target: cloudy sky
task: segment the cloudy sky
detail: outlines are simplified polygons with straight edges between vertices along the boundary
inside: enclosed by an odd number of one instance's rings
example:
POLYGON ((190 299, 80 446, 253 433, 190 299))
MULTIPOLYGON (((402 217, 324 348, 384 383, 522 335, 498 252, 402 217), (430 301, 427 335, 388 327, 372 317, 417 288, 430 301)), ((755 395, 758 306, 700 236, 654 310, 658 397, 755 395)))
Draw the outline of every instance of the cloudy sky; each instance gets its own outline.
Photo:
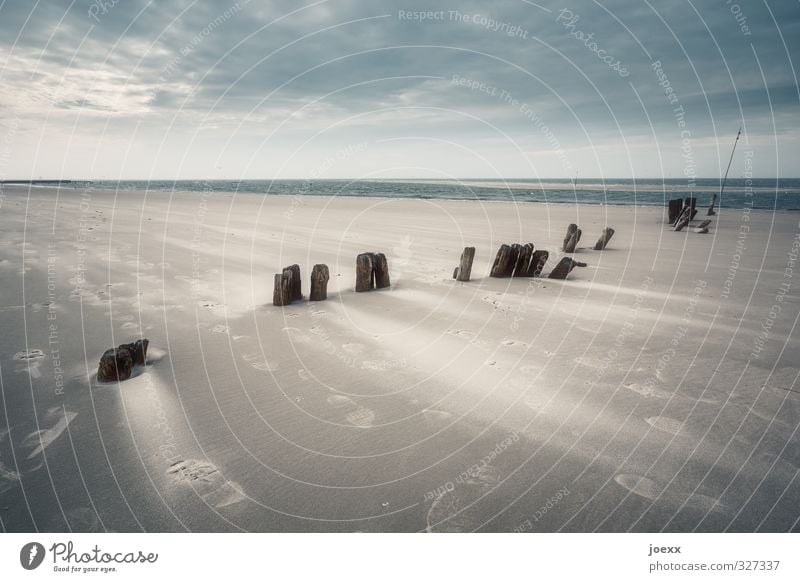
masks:
POLYGON ((742 124, 743 138, 731 176, 741 176, 745 151, 751 149, 755 176, 800 177, 800 90, 796 73, 800 57, 800 1, 738 2, 721 0, 532 2, 527 0, 435 2, 373 0, 181 1, 112 0, 37 1, 0 0, 0 178, 165 178, 450 177, 525 178, 548 177, 717 177, 724 169, 735 132, 742 124))

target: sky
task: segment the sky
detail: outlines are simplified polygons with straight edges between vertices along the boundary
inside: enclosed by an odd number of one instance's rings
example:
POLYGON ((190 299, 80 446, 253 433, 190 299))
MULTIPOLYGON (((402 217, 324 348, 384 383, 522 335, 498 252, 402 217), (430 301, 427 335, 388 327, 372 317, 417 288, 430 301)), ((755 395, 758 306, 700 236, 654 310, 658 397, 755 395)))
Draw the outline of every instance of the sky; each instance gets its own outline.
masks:
POLYGON ((743 129, 730 177, 798 177, 800 156, 800 0, 675 0, 539 2, 524 0, 425 2, 398 0, 157 1, 135 0, 0 0, 0 179, 47 179, 474 178, 667 178, 718 177, 724 172, 737 129, 743 129))

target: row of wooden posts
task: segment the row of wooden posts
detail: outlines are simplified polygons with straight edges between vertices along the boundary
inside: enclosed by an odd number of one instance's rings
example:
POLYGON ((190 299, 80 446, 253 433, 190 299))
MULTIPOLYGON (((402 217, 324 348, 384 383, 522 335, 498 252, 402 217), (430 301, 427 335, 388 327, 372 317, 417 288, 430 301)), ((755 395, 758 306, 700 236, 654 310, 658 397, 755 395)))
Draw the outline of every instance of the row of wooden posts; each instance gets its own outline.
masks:
MULTIPOLYGON (((697 214, 696 204, 697 200, 695 197, 688 197, 684 199, 680 198, 668 200, 668 223, 673 226, 675 231, 680 231, 687 227, 697 214)), ((704 234, 709 232, 707 227, 711 224, 711 220, 705 220, 693 228, 694 232, 704 234)), ((714 194, 709 205, 707 212, 707 216, 714 216, 716 213, 714 209, 718 195, 714 194)))
MULTIPOLYGON (((545 250, 535 250, 532 243, 510 245, 502 244, 498 251, 490 273, 490 277, 539 277, 549 257, 549 252, 545 250)), ((387 257, 382 253, 360 253, 356 259, 356 292, 361 292, 390 287, 390 280, 387 257)), ((273 305, 284 306, 302 298, 301 274, 299 265, 295 264, 283 269, 281 273, 274 275, 273 305)), ((328 265, 318 264, 312 268, 309 301, 319 301, 327 299, 327 285, 330 278, 328 265)), ((475 255, 475 247, 466 247, 462 253, 459 265, 453 273, 453 278, 466 283, 470 280, 472 267, 475 255)), ((585 267, 586 263, 575 261, 569 257, 564 257, 547 277, 555 279, 564 279, 576 267, 585 267)), ((564 252, 573 253, 582 231, 574 224, 569 224, 563 246, 564 252)), ((613 228, 605 228, 594 247, 595 250, 604 250, 614 233, 613 228)))

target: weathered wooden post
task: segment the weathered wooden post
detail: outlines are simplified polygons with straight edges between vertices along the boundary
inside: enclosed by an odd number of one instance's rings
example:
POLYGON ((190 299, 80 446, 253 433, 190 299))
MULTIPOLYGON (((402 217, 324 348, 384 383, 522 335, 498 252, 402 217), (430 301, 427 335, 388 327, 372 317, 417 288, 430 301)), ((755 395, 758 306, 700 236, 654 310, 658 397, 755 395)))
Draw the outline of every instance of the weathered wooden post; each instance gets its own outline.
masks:
POLYGON ((290 285, 291 271, 284 270, 281 274, 275 274, 274 280, 273 305, 278 306, 283 306, 291 304, 291 290, 290 285))
POLYGON ((300 265, 294 264, 283 269, 291 272, 290 287, 290 301, 302 300, 301 279, 300 265))
POLYGON ((318 264, 313 267, 311 274, 310 290, 309 301, 321 301, 327 299, 327 286, 329 279, 329 270, 326 264, 318 264))
POLYGON ((563 257, 561 260, 549 275, 549 278, 554 279, 566 279, 568 275, 575 267, 581 265, 569 257, 563 257))
POLYGON ((390 287, 390 279, 387 259, 383 253, 376 253, 374 257, 373 265, 375 285, 378 289, 390 287))
POLYGON ((682 211, 683 207, 683 200, 679 198, 680 199, 673 199, 669 200, 668 205, 668 224, 673 225, 680 215, 682 211))
POLYGON ((472 266, 475 254, 475 247, 465 247, 461 255, 459 266, 454 270, 453 278, 459 281, 468 282, 470 279, 472 266))
POLYGON ((691 214, 692 210, 690 206, 686 205, 681 214, 676 221, 674 231, 678 232, 688 225, 691 219, 691 214))
POLYGON ((689 220, 693 219, 697 212, 696 207, 696 203, 697 199, 694 197, 689 197, 685 199, 685 207, 689 207, 691 211, 689 220))
POLYGON ((502 278, 510 276, 510 272, 514 265, 511 261, 512 248, 505 244, 501 244, 497 254, 490 273, 490 277, 502 278))
POLYGON ((707 212, 707 216, 713 216, 716 214, 715 211, 715 205, 717 197, 716 193, 714 193, 708 209, 707 212))
POLYGON ((604 250, 615 232, 613 228, 607 227, 603 231, 600 237, 594 246, 594 250, 604 250))
POLYGON ((368 291, 374 288, 374 257, 373 253, 362 253, 357 256, 356 267, 356 292, 363 292, 368 291))
POLYGON ((533 252, 530 263, 529 270, 529 276, 536 277, 540 276, 549 257, 549 252, 545 250, 538 250, 533 252))
POLYGON ((529 274, 530 266, 530 262, 534 247, 533 243, 527 243, 521 246, 512 275, 514 277, 525 277, 532 276, 529 274))
POLYGON ((581 237, 581 231, 576 224, 569 224, 567 232, 565 239, 564 238, 563 251, 566 252, 571 253, 575 251, 575 248, 581 237))

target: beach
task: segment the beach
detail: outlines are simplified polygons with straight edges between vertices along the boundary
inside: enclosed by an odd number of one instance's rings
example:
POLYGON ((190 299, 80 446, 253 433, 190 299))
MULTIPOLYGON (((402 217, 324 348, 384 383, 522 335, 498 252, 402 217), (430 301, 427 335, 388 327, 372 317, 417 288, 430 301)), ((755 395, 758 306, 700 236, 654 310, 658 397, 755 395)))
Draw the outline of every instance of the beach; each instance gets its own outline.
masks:
POLYGON ((0 392, 0 523, 4 531, 196 531, 387 532, 799 531, 800 412, 797 253, 800 246, 800 213, 719 208, 706 234, 672 231, 659 207, 242 194, 227 192, 150 192, 5 186, 0 201, 0 392), (550 253, 545 275, 563 255, 561 245, 568 223, 578 223, 584 234, 573 257, 588 265, 574 269, 567 280, 488 277, 499 245, 528 242, 550 253), (328 300, 272 306, 273 276, 292 263, 300 266, 305 297, 314 264, 329 265, 328 300), (94 376, 104 350, 142 338, 150 339, 147 363, 125 382, 99 383, 94 376), (367 251, 386 254, 392 286, 364 293, 354 292, 356 255, 367 251), (471 282, 457 282, 451 277, 465 246, 477 248, 471 282), (617 231, 605 251, 591 249, 606 225, 617 231))

